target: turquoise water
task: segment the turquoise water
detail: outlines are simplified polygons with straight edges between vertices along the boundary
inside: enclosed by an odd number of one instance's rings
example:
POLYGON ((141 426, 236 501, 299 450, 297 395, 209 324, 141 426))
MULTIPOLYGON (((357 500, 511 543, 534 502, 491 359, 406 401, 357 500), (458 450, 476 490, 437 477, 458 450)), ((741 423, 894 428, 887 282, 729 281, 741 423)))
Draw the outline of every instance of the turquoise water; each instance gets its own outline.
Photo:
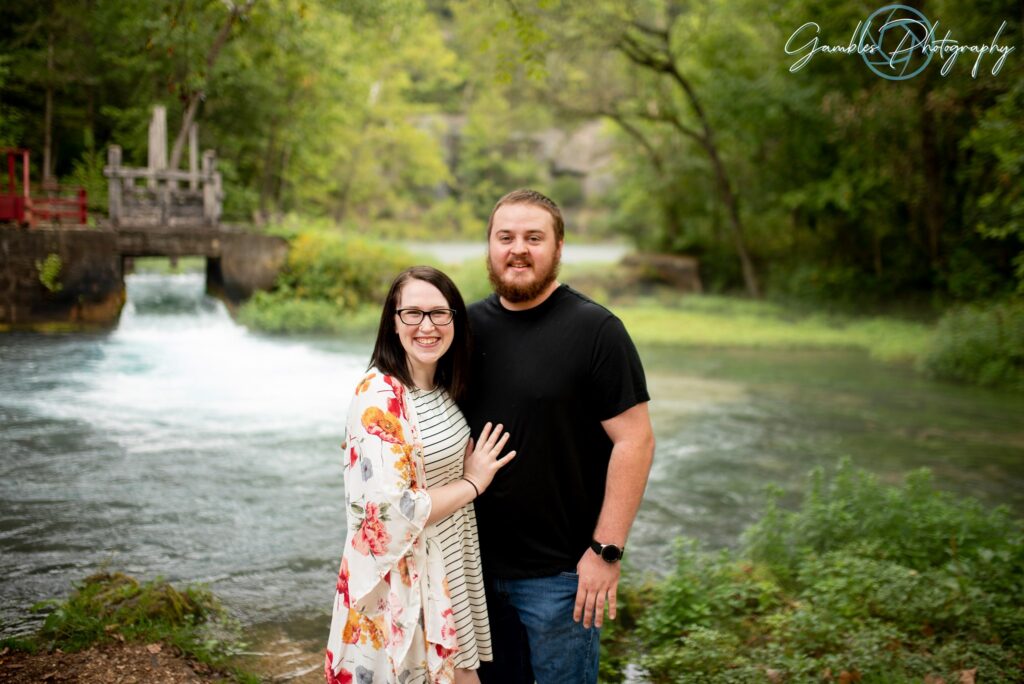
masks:
MULTIPOLYGON (((247 626, 280 626, 315 643, 325 638, 336 569, 345 530, 339 440, 348 396, 368 357, 368 343, 268 337, 252 334, 234 323, 221 304, 204 296, 202 275, 138 276, 129 278, 129 303, 118 329, 103 335, 0 335, 0 574, 0 629, 5 635, 29 630, 38 620, 23 609, 38 600, 67 594, 69 584, 106 565, 146 578, 160 574, 173 581, 205 581, 247 626)), ((1024 397, 930 382, 905 367, 875 363, 858 353, 649 349, 640 350, 649 374, 657 449, 650 485, 627 548, 634 569, 667 568, 668 541, 684 534, 711 548, 733 546, 761 508, 766 484, 778 485, 795 504, 812 466, 832 467, 844 456, 894 482, 912 468, 930 466, 943 487, 1024 513, 1024 397)))

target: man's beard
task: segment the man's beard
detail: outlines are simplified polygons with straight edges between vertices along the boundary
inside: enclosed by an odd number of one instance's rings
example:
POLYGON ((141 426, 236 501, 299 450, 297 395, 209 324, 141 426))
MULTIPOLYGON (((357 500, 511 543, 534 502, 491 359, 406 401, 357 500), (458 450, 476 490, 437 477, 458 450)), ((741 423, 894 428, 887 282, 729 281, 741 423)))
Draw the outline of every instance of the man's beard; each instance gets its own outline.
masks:
POLYGON ((487 266, 489 279, 495 291, 499 296, 512 303, 519 303, 531 301, 537 297, 556 280, 561 262, 557 253, 551 267, 547 272, 541 274, 531 282, 523 284, 512 284, 505 282, 495 270, 490 256, 487 257, 487 266))

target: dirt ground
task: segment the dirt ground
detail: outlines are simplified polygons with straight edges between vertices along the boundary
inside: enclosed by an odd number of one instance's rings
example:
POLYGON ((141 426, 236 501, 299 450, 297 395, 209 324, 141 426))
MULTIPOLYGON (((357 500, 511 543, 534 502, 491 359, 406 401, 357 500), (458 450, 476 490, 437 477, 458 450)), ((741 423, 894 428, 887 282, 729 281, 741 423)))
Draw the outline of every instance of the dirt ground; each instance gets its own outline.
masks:
MULTIPOLYGON (((76 653, 41 653, 34 655, 8 649, 0 650, 0 684, 39 684, 75 682, 85 684, 147 684, 158 681, 162 684, 205 683, 227 681, 224 676, 205 665, 185 658, 174 647, 163 644, 136 644, 120 642, 98 646, 76 653)), ((248 634, 253 650, 240 654, 231 660, 232 665, 259 676, 264 682, 275 684, 323 684, 322 638, 293 639, 275 625, 257 629, 248 634)))
POLYGON ((171 648, 160 644, 130 644, 118 643, 95 647, 73 654, 55 653, 30 654, 6 650, 0 651, 0 683, 29 684, 74 682, 85 684, 146 684, 157 682, 169 684, 202 683, 221 681, 221 677, 201 663, 191 663, 171 648))

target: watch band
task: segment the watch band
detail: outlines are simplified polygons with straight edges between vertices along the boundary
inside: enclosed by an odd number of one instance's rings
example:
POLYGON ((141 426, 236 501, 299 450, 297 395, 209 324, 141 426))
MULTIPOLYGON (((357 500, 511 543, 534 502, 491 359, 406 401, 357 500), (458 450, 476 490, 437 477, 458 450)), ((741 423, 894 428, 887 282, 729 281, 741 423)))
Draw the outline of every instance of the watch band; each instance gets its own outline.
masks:
POLYGON ((609 563, 614 563, 620 561, 624 555, 624 546, 620 548, 616 545, 612 544, 603 544, 593 539, 590 545, 591 550, 605 561, 609 563))

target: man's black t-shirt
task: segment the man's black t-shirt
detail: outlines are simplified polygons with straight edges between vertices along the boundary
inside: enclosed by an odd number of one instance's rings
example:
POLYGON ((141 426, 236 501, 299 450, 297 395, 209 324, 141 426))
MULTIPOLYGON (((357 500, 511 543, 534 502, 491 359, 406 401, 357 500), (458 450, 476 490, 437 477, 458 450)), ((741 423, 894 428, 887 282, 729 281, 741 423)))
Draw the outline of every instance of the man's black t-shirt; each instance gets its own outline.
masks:
POLYGON ((506 310, 495 294, 469 307, 474 346, 470 393, 461 405, 476 439, 487 421, 502 423, 511 435, 505 451, 516 450, 517 455, 497 476, 476 505, 485 571, 492 576, 512 579, 547 576, 574 569, 590 543, 603 500, 612 444, 600 423, 650 399, 639 355, 620 320, 611 312, 564 284, 539 306, 523 311, 506 310))

